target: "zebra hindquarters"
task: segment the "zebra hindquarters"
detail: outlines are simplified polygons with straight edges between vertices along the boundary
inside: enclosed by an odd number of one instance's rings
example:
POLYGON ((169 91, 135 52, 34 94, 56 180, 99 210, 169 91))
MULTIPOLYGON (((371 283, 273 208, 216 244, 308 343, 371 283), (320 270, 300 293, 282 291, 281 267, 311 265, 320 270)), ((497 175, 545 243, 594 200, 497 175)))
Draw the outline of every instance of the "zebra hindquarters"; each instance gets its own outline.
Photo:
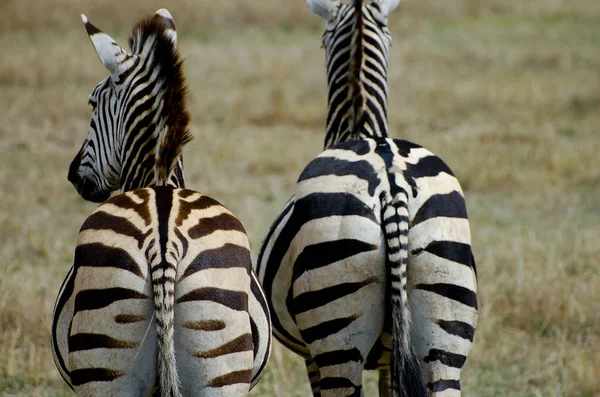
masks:
POLYGON ((71 383, 77 395, 86 396, 117 396, 148 395, 154 386, 156 377, 156 327, 153 319, 154 305, 152 299, 152 285, 149 274, 139 273, 134 266, 121 268, 117 268, 110 265, 131 263, 132 257, 124 250, 99 243, 78 244, 75 256, 76 273, 74 283, 75 296, 74 301, 74 313, 68 339, 69 352, 68 358, 71 383))
MULTIPOLYGON (((433 397, 441 397, 460 396, 460 373, 472 345, 478 312, 476 295, 477 287, 476 272, 470 242, 470 232, 464 200, 461 194, 454 193, 447 196, 443 209, 444 213, 426 212, 426 216, 416 217, 409 232, 408 290, 413 323, 411 338, 417 354, 422 364, 424 380, 433 397), (452 214, 457 216, 446 216, 452 214)), ((430 195, 428 189, 422 187, 419 194, 425 202, 430 195)), ((457 192, 461 192, 457 181, 452 188, 457 192)))
POLYGON ((302 337, 308 348, 315 365, 309 371, 314 390, 320 390, 320 396, 362 396, 362 373, 367 356, 382 333, 384 324, 386 304, 385 296, 386 275, 382 231, 378 223, 369 218, 357 216, 332 216, 311 221, 304 225, 292 245, 291 250, 297 253, 294 262, 292 291, 288 303, 302 337))
POLYGON ((245 396, 249 391, 254 363, 253 334, 248 308, 251 291, 251 279, 249 271, 250 255, 246 242, 244 246, 207 240, 217 238, 219 234, 194 241, 188 248, 188 258, 193 258, 178 269, 175 293, 175 349, 182 396, 245 396))

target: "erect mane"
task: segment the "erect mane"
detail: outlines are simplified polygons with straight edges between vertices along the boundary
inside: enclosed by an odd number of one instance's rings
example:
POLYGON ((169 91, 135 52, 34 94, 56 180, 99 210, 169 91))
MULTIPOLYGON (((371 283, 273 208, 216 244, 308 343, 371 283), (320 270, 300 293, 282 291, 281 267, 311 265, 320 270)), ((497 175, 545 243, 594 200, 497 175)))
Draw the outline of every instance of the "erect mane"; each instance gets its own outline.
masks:
MULTIPOLYGON (((182 152, 183 146, 192 140, 193 136, 188 127, 190 117, 186 107, 186 99, 187 89, 182 69, 182 61, 179 55, 176 45, 168 34, 169 30, 172 34, 175 29, 173 22, 158 15, 154 15, 137 23, 134 27, 129 42, 133 54, 140 55, 147 53, 153 64, 146 66, 150 69, 159 68, 158 80, 162 82, 164 88, 162 114, 159 120, 159 127, 164 129, 158 133, 156 160, 157 175, 159 184, 166 184, 182 152), (154 48, 145 48, 152 45, 154 48)), ((146 58, 140 61, 147 62, 146 58)))
POLYGON ((364 26, 362 6, 363 6, 363 0, 354 0, 355 24, 352 39, 352 43, 349 78, 352 91, 352 111, 353 113, 351 134, 355 136, 359 133, 358 129, 362 127, 363 122, 362 118, 365 99, 363 93, 362 75, 363 61, 363 52, 364 26))

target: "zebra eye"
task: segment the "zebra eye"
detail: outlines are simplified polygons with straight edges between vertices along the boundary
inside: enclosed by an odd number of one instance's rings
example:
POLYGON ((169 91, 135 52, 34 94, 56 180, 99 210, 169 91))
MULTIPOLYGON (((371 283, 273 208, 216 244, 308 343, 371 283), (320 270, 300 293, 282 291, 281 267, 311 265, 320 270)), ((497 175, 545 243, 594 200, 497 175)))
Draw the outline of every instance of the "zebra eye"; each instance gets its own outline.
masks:
POLYGON ((88 105, 89 105, 95 108, 97 104, 96 101, 92 100, 94 99, 89 98, 88 101, 88 105))

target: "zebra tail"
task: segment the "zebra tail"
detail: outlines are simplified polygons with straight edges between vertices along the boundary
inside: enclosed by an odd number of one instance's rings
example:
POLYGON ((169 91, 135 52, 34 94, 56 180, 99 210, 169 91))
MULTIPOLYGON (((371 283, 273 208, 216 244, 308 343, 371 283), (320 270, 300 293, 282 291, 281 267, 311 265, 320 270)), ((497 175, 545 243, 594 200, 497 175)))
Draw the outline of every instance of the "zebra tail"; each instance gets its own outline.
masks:
POLYGON ((389 276, 393 334, 393 344, 391 358, 392 390, 393 397, 425 397, 429 395, 423 383, 421 368, 411 342, 410 332, 411 326, 411 315, 406 287, 407 283, 408 237, 408 210, 406 193, 400 191, 390 201, 382 199, 383 224, 386 244, 387 266, 389 276))
POLYGON ((157 338, 158 352, 157 373, 159 381, 160 393, 160 397, 181 397, 175 356, 174 335, 174 310, 175 266, 168 263, 163 263, 155 267, 152 272, 152 277, 154 288, 154 301, 156 313, 157 338))

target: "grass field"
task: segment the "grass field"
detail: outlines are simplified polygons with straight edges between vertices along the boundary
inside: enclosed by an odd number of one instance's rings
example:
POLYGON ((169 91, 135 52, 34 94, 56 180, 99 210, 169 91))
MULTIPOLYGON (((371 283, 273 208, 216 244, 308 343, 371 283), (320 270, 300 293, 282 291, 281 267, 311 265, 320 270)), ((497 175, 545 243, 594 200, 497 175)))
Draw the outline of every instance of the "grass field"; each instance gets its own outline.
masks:
MULTIPOLYGON (((390 123, 392 136, 420 143, 447 160, 465 189, 478 265, 481 313, 474 346, 463 372, 464 396, 600 396, 600 45, 600 5, 597 0, 491 0, 405 1, 389 18, 394 39, 390 63, 390 123)), ((241 219, 250 235, 254 257, 269 225, 286 201, 303 166, 322 149, 326 111, 326 91, 323 50, 319 49, 323 22, 311 15, 303 2, 175 0, 171 1, 111 1, 55 0, 4 0, 0 9, 0 333, 0 396, 71 396, 54 366, 49 346, 51 313, 57 290, 70 265, 78 228, 96 205, 82 201, 66 179, 68 166, 87 133, 90 113, 86 97, 107 72, 98 61, 78 17, 81 12, 123 44, 136 18, 167 6, 175 18, 189 86, 192 129, 197 138, 185 150, 187 185, 219 199, 241 219)), ((301 359, 276 345, 266 374, 252 396, 309 396, 309 389, 301 359)), ((366 375, 367 395, 374 395, 375 376, 366 375)))

